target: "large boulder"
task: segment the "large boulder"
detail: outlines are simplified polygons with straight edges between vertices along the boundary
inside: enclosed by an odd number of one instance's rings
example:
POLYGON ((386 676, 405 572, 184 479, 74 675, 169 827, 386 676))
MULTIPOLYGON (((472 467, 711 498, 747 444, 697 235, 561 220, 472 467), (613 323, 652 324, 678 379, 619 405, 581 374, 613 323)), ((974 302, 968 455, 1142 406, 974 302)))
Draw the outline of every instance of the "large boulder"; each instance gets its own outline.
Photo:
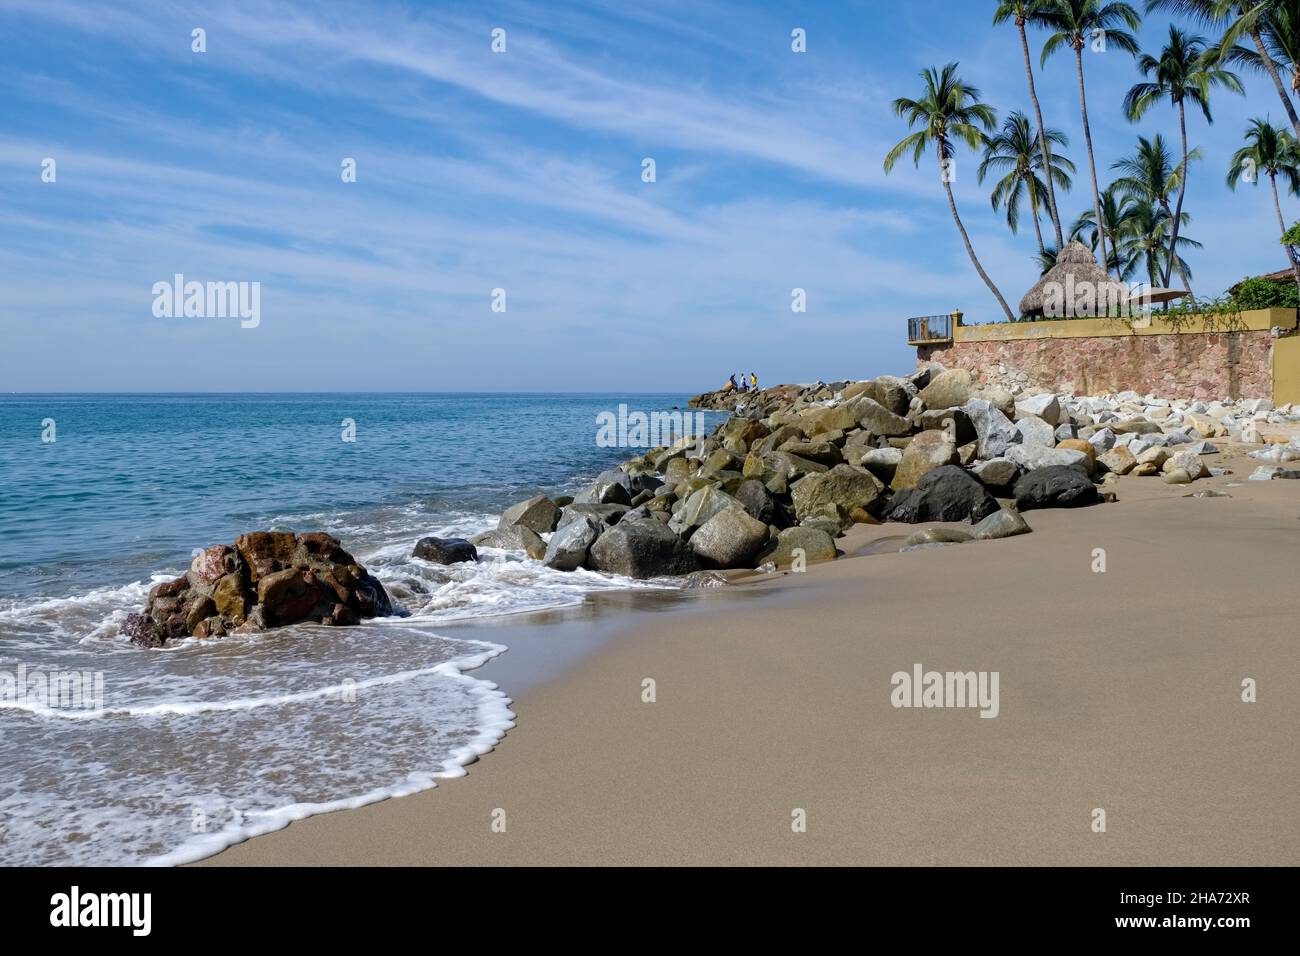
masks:
POLYGON ((888 520, 910 523, 929 521, 978 521, 1000 509, 997 501, 981 483, 960 467, 949 465, 932 470, 921 478, 916 487, 897 496, 887 516, 888 520))
POLYGON ((949 409, 927 410, 922 412, 919 418, 919 424, 922 431, 939 430, 947 432, 957 445, 964 445, 978 439, 978 435, 968 415, 963 408, 953 408, 949 409))
POLYGON ((260 531, 241 535, 233 545, 218 545, 197 554, 187 574, 152 588, 144 611, 127 616, 120 632, 138 646, 162 647, 172 640, 188 637, 215 637, 234 632, 247 633, 302 622, 342 625, 356 624, 361 619, 392 614, 391 600, 382 584, 343 549, 338 539, 327 534, 260 531))
POLYGON ((599 572, 640 579, 669 575, 680 575, 699 570, 699 561, 686 543, 665 525, 654 519, 624 521, 604 532, 590 548, 587 566, 599 572))
POLYGON ((1002 387, 985 385, 977 388, 972 395, 972 399, 982 399, 987 401, 1009 419, 1015 418, 1015 402, 1013 394, 1008 390, 1002 387))
POLYGON ((826 504, 837 505, 850 512, 855 508, 860 508, 869 513, 877 510, 884 492, 884 486, 877 478, 865 470, 843 463, 824 473, 808 475, 791 486, 790 492, 797 519, 801 520, 819 513, 826 504))
POLYGON ((782 526, 787 523, 785 519, 785 509, 780 506, 774 497, 760 481, 752 479, 742 482, 736 491, 735 498, 749 515, 767 525, 782 526))
POLYGON ((933 376, 928 384, 920 391, 919 396, 927 409, 944 409, 963 406, 971 399, 974 385, 971 373, 964 369, 950 369, 933 376))
POLYGON ((1186 472, 1192 481, 1210 476, 1210 471, 1196 451, 1188 450, 1172 454, 1163 464, 1162 471, 1167 474, 1180 469, 1186 472))
POLYGON ((892 447, 885 448, 875 448, 865 452, 861 458, 860 465, 886 484, 891 484, 902 459, 903 450, 892 447))
POLYGON ((769 533, 768 525, 740 509, 728 508, 717 513, 698 529, 690 540, 690 547, 699 558, 709 565, 721 568, 750 567, 753 559, 768 541, 769 533))
POLYGON ((1115 433, 1108 428, 1103 427, 1090 435, 1087 440, 1094 446, 1098 455, 1116 448, 1117 443, 1115 433))
POLYGON ((912 398, 917 394, 916 388, 908 379, 895 376, 883 375, 874 381, 876 393, 872 397, 887 409, 899 415, 906 415, 909 409, 912 398))
POLYGON ((1118 475, 1126 475, 1136 467, 1137 463, 1136 458, 1126 446, 1115 446, 1098 457, 1098 461, 1108 472, 1118 475))
POLYGON ((674 486, 691 478, 698 468, 698 462, 684 457, 679 457, 668 460, 663 471, 665 484, 674 486))
POLYGON ((516 525, 480 534, 470 539, 470 543, 477 547, 487 547, 510 551, 522 551, 534 560, 539 560, 545 555, 546 545, 537 533, 522 525, 516 525))
MULTIPOLYGON (((292 563, 292 556, 298 545, 296 537, 292 532, 268 531, 248 532, 235 540, 234 548, 248 570, 250 579, 255 582, 263 576, 292 563)), ((192 567, 201 560, 207 564, 209 550, 196 557, 192 567)))
POLYGON ((412 556, 441 565, 465 562, 476 562, 478 558, 477 549, 471 542, 462 538, 440 538, 431 536, 419 539, 414 548, 412 556))
POLYGON ((575 496, 575 503, 602 504, 630 504, 633 493, 631 487, 631 476, 622 472, 615 471, 602 473, 593 483, 575 496))
POLYGON ((675 534, 687 537, 720 511, 729 508, 744 509, 739 501, 715 485, 706 485, 691 493, 669 521, 668 526, 675 534))
POLYGON ((1033 470, 1021 477, 1015 485, 1013 491, 1018 509, 1022 511, 1038 508, 1063 508, 1084 506, 1097 503, 1099 499, 1097 488, 1088 477, 1075 467, 1064 465, 1054 465, 1033 470))
POLYGON ((896 491, 904 491, 915 487, 920 478, 936 468, 958 463, 958 449, 945 431, 923 431, 916 436, 903 451, 900 462, 891 483, 892 488, 896 491))
POLYGON ((858 425, 873 434, 888 437, 901 437, 911 434, 911 423, 904 417, 895 413, 874 400, 865 397, 861 397, 848 404, 852 406, 858 425))
POLYGON ((1010 446, 1005 456, 1027 471, 1031 471, 1051 467, 1070 467, 1086 477, 1090 472, 1090 461, 1088 456, 1081 452, 1069 449, 1017 444, 1010 446))
POLYGON ((544 496, 537 496, 511 506, 504 511, 499 520, 498 529, 505 529, 515 526, 522 526, 539 534, 554 531, 560 512, 555 502, 544 496))
POLYGON ((841 392, 841 398, 844 402, 863 394, 879 401, 879 389, 873 379, 848 383, 841 392))
POLYGON ((1003 509, 988 516, 975 525, 972 531, 972 537, 976 540, 990 540, 1030 533, 1032 530, 1023 516, 1016 511, 1003 509))
POLYGON ((554 533, 547 544, 547 548, 542 560, 544 564, 556 570, 571 571, 581 567, 587 561, 589 550, 599 537, 605 525, 593 517, 578 514, 574 519, 563 525, 554 533))
POLYGON ((786 443, 792 441, 801 441, 805 436, 801 430, 791 425, 781 425, 773 430, 756 444, 751 446, 751 450, 762 456, 770 453, 786 443))
POLYGON ((964 409, 976 431, 978 438, 978 458, 989 459, 1003 455, 1017 439, 1015 428, 1010 419, 986 399, 976 398, 965 404, 964 409))
POLYGON ((251 608, 255 605, 255 597, 246 586, 243 577, 237 570, 220 578, 213 587, 212 601, 217 615, 237 628, 245 623, 251 608))
POLYGON ((976 463, 971 470, 978 480, 988 488, 999 490, 1008 489, 1020 473, 1020 467, 1013 461, 1008 458, 1000 457, 976 463))
POLYGON ((1030 415, 1019 419, 1014 426, 1021 445, 1034 446, 1053 448, 1056 444, 1055 430, 1053 426, 1040 418, 1030 415))
POLYGON ((790 482, 807 474, 822 473, 830 469, 826 466, 783 451, 779 451, 770 455, 765 461, 774 474, 780 474, 790 482))
POLYGON ((833 537, 823 529, 801 526, 796 526, 780 531, 775 541, 771 541, 755 560, 756 566, 770 563, 779 569, 788 569, 797 561, 805 565, 834 560, 838 554, 833 537))
POLYGON ((1022 398, 1015 405, 1016 415, 1018 420, 1028 417, 1035 417, 1045 422, 1054 428, 1063 421, 1063 412, 1059 401, 1055 395, 1049 393, 1022 398))

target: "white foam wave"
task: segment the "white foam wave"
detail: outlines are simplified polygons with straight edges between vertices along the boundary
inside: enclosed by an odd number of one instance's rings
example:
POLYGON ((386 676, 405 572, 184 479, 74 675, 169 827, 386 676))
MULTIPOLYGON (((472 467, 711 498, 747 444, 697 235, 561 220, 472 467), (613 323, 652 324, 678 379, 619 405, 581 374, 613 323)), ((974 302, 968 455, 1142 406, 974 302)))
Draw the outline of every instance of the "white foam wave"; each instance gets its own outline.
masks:
POLYGON ((475 678, 464 672, 477 668, 507 649, 502 645, 484 645, 483 652, 442 663, 429 671, 463 683, 477 699, 477 731, 469 742, 455 747, 436 771, 410 771, 403 780, 350 797, 322 802, 298 802, 259 812, 242 825, 225 827, 216 833, 196 836, 172 850, 143 861, 146 866, 176 866, 206 858, 245 840, 281 829, 291 823, 317 814, 358 808, 387 799, 404 796, 435 788, 438 780, 465 776, 467 766, 492 750, 515 725, 515 714, 510 709, 511 700, 492 682, 475 678))

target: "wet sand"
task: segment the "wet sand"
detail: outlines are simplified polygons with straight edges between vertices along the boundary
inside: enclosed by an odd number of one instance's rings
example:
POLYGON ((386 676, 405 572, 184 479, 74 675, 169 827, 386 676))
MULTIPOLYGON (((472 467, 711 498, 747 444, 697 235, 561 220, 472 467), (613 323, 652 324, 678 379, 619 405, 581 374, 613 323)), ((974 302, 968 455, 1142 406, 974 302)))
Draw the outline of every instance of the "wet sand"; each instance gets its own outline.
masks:
POLYGON ((773 575, 712 592, 634 597, 496 626, 491 636, 513 648, 479 672, 514 695, 518 724, 494 752, 431 792, 308 819, 229 849, 201 865, 692 864, 1294 865, 1299 863, 1300 695, 1300 481, 1246 482, 1257 463, 1235 454, 1206 458, 1236 474, 1175 487, 1154 478, 1122 478, 1118 502, 1082 510, 1028 512, 1031 536, 890 554, 911 526, 859 526, 840 544, 851 556, 797 575, 773 575), (1000 715, 983 720, 975 709, 898 709, 891 705, 891 675, 919 663, 928 671, 998 671, 1000 715), (1258 702, 1241 701, 1245 678, 1258 681, 1258 702), (642 702, 644 680, 655 681, 655 703, 642 702), (1095 809, 1105 810, 1105 832, 1093 832, 1095 809), (1185 498, 1211 488, 1227 498, 1185 498), (807 832, 791 826, 802 810, 807 832))

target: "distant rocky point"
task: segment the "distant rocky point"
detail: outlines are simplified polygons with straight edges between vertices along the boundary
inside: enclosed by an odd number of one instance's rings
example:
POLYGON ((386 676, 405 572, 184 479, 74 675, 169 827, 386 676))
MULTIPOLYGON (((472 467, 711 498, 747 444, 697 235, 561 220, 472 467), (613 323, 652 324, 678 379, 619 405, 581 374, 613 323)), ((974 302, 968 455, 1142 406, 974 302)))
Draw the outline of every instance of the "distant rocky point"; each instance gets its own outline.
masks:
POLYGON ((159 647, 174 639, 186 637, 216 637, 231 633, 246 633, 303 622, 345 626, 392 613, 391 601, 382 584, 341 547, 339 540, 323 532, 297 534, 283 531, 258 531, 242 535, 232 545, 213 545, 195 557, 187 574, 152 588, 145 611, 128 615, 120 631, 134 643, 147 647, 159 647))

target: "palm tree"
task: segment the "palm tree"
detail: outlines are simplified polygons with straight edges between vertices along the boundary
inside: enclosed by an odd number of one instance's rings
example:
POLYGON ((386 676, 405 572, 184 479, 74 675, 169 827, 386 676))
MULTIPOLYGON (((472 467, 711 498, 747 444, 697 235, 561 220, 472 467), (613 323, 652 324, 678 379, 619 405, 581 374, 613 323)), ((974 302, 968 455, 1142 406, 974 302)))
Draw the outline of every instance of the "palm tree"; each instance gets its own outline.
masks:
MULTIPOLYGON (((1055 32, 1046 40, 1040 60, 1044 66, 1051 55, 1063 46, 1069 46, 1075 51, 1083 130, 1088 154, 1095 213, 1098 220, 1102 219, 1094 153, 1088 117, 1082 54, 1083 47, 1095 37, 1133 56, 1140 50, 1136 38, 1121 27, 1138 30, 1142 18, 1129 3, 1109 0, 1045 0, 1039 22, 1055 32)), ((1100 244, 1102 260, 1107 261, 1104 228, 1100 244)))
POLYGON ((1296 136, 1300 138, 1300 118, 1283 82, 1277 65, 1270 55, 1265 36, 1270 21, 1279 22, 1284 18, 1295 19, 1295 0, 1147 0, 1148 12, 1159 9, 1182 14, 1223 30, 1222 37, 1214 49, 1220 57, 1226 57, 1242 41, 1248 37, 1254 47, 1257 58, 1256 64, 1271 78, 1282 101, 1296 136))
MULTIPOLYGON (((1099 195, 1104 233, 1114 239, 1104 266, 1107 270, 1115 273, 1118 278, 1128 279, 1132 272, 1132 264, 1126 264, 1117 245, 1130 226, 1135 200, 1112 183, 1099 195)), ((1085 242, 1095 252, 1099 249, 1101 231, 1097 229, 1094 211, 1089 210, 1082 213, 1071 229, 1070 238, 1085 242)))
MULTIPOLYGON (((1285 235, 1287 228, 1280 205, 1277 184, 1279 175, 1285 180, 1291 194, 1300 191, 1300 146, 1295 138, 1286 130, 1275 127, 1266 119, 1255 118, 1245 132, 1246 145, 1235 152, 1227 176, 1227 185, 1234 190, 1243 178, 1252 185, 1258 184, 1258 172, 1264 172, 1270 179, 1273 201, 1281 233, 1285 235)), ((1289 246, 1288 256, 1298 288, 1300 288, 1300 266, 1289 246)))
POLYGON ((987 140, 986 131, 992 130, 996 123, 996 114, 992 107, 979 102, 980 91, 962 82, 956 73, 958 65, 955 61, 938 70, 932 67, 919 73, 926 86, 921 99, 897 98, 893 104, 895 115, 907 119, 909 128, 921 127, 894 146, 885 157, 884 170, 888 174, 905 151, 911 150, 914 163, 918 168, 928 147, 934 147, 940 170, 940 176, 952 215, 976 271, 1002 307, 1009 322, 1015 319, 1003 296, 982 267, 958 212, 951 186, 951 170, 958 140, 975 150, 981 149, 987 140))
POLYGON ((1000 25, 1010 19, 1014 20, 1020 38, 1031 101, 1034 109, 1044 170, 1049 210, 1054 228, 1057 248, 1064 246, 1061 221, 1055 195, 1051 145, 1046 135, 1040 103, 1037 95, 1026 29, 1028 23, 1039 23, 1044 3, 1040 0, 999 0, 993 19, 993 25, 1000 25))
MULTIPOLYGON (((1169 29, 1169 40, 1158 58, 1145 53, 1138 58, 1138 69, 1148 81, 1135 84, 1124 98, 1124 109, 1130 121, 1137 122, 1157 103, 1167 99, 1178 110, 1184 174, 1187 170, 1189 156, 1185 105, 1189 101, 1200 109, 1207 123, 1212 124, 1209 97, 1212 87, 1219 86, 1245 95, 1238 76, 1228 70, 1203 62, 1205 43, 1202 37, 1190 35, 1171 25, 1169 29)), ((1180 221, 1186 192, 1187 174, 1182 177, 1172 220, 1172 245, 1177 247, 1180 221)), ((1171 276, 1167 272, 1162 279, 1162 284, 1168 286, 1171 276)))
MULTIPOLYGON (((1133 156, 1118 160, 1111 167, 1125 174, 1115 181, 1114 186, 1124 194, 1135 199, 1156 204, 1166 215, 1166 225, 1174 223, 1175 212, 1170 208, 1170 196, 1180 188, 1187 168, 1183 162, 1174 167, 1169 150, 1161 134, 1157 133, 1152 141, 1140 136, 1137 150, 1133 156)), ((1181 266, 1180 257, 1172 256, 1165 262, 1166 274, 1178 267, 1186 290, 1190 292, 1190 272, 1181 266)), ((1189 153, 1189 159, 1200 159, 1199 149, 1189 153)), ((1175 244, 1171 236, 1170 247, 1182 247, 1183 243, 1175 244)))
MULTIPOLYGON (((1171 252, 1169 213, 1157 203, 1144 198, 1134 200, 1128 214, 1123 234, 1120 238, 1121 256, 1125 263, 1125 278, 1131 277, 1139 266, 1144 267, 1151 287, 1157 287, 1159 274, 1168 270, 1170 263, 1185 277, 1190 277, 1191 269, 1182 257, 1171 252)), ((1178 248, 1201 248, 1201 244, 1185 235, 1178 238, 1178 248)), ((1183 213, 1181 226, 1190 222, 1190 215, 1183 213)))
MULTIPOLYGON (((1264 13, 1259 20, 1259 29, 1265 50, 1272 67, 1286 83, 1292 95, 1300 94, 1300 33, 1300 7, 1292 3, 1264 13)), ((1243 66, 1267 75, 1269 70, 1265 60, 1255 48, 1238 43, 1230 46, 1215 45, 1206 51, 1206 60, 1212 63, 1243 66)))
MULTIPOLYGON (((1061 131, 1052 129, 1041 135, 1036 134, 1027 117, 1018 110, 1007 117, 998 133, 988 139, 977 176, 982 184, 990 171, 1003 173, 1002 178, 998 180, 991 196, 994 211, 1005 205, 1007 222, 1013 234, 1018 232, 1021 201, 1027 194, 1039 249, 1043 251, 1045 247, 1039 221, 1040 209, 1048 203, 1048 188, 1038 174, 1046 164, 1040 145, 1043 140, 1063 146, 1069 142, 1061 131)), ((1063 189, 1068 190, 1072 184, 1070 173, 1074 172, 1074 164, 1062 154, 1056 154, 1051 175, 1063 189)))

